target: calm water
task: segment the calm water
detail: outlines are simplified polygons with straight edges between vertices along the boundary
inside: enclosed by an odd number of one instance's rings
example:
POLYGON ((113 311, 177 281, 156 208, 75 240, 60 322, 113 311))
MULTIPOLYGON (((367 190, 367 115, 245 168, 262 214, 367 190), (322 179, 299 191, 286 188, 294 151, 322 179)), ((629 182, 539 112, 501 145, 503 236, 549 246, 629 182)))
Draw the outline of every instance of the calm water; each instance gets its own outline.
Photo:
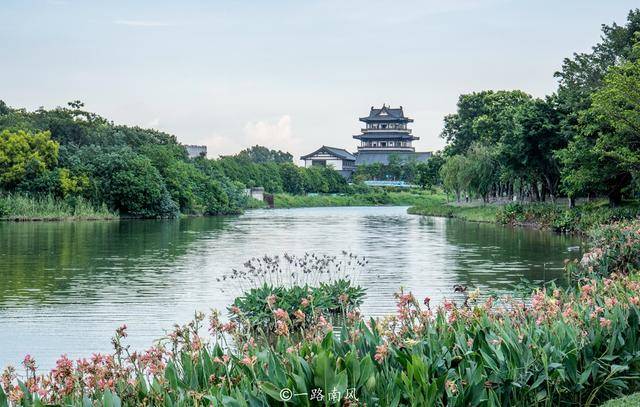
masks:
POLYGON ((254 211, 238 217, 185 219, 169 221, 120 221, 51 223, 0 223, 0 365, 17 364, 27 352, 34 356, 41 367, 48 368, 61 353, 73 357, 88 356, 92 353, 110 351, 110 338, 115 328, 125 322, 129 327, 129 343, 135 348, 147 347, 176 322, 187 322, 195 310, 222 309, 231 301, 233 291, 215 280, 252 257, 269 254, 316 252, 336 255, 345 250, 369 258, 368 271, 360 277, 360 283, 369 289, 363 312, 375 316, 394 309, 393 293, 402 285, 420 297, 429 295, 436 301, 452 294, 452 286, 458 283, 495 290, 506 290, 522 277, 532 280, 561 278, 562 259, 578 256, 578 252, 569 249, 580 244, 577 240, 538 231, 408 215, 404 207, 357 208, 325 208, 254 211))

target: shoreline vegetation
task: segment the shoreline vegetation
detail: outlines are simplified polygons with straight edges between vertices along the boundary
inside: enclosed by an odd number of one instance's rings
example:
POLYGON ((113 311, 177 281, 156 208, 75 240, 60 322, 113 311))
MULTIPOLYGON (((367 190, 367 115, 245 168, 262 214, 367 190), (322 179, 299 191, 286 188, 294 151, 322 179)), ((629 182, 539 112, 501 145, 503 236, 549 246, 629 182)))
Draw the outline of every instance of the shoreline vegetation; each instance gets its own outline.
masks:
POLYGON ((634 219, 640 217, 640 201, 625 201, 619 206, 612 209, 606 200, 597 200, 570 207, 565 204, 538 202, 528 203, 513 202, 500 204, 492 203, 481 203, 459 204, 447 201, 443 195, 434 195, 432 199, 422 201, 408 209, 408 213, 417 215, 455 218, 467 221, 492 223, 554 231, 560 233, 586 234, 595 227, 612 223, 618 221, 634 219))
POLYGON ((303 255, 254 258, 224 277, 228 285, 242 291, 228 310, 228 319, 215 310, 208 316, 197 312, 192 322, 178 326, 146 351, 134 352, 126 345, 127 326, 120 326, 112 340, 114 352, 75 361, 62 355, 51 372, 39 373, 36 361, 27 354, 20 369, 7 366, 0 377, 0 406, 87 405, 273 406, 288 404, 297 406, 326 405, 436 406, 567 405, 593 406, 640 391, 640 220, 612 224, 591 230, 589 248, 581 260, 565 264, 569 284, 563 288, 550 284, 523 292, 522 298, 489 296, 471 288, 436 305, 428 298, 420 299, 401 289, 396 293, 397 313, 373 319, 365 319, 357 310, 363 294, 356 280, 366 269, 366 260, 345 252, 342 256, 303 255), (291 398, 292 394, 305 394, 304 398, 291 398))
POLYGON ((121 219, 118 214, 109 210, 105 205, 97 208, 81 197, 65 200, 61 200, 48 196, 37 199, 18 194, 12 194, 10 195, 0 196, 0 221, 59 221, 82 220, 110 220, 121 219))
POLYGON ((416 205, 424 200, 431 199, 431 194, 419 190, 403 191, 389 191, 382 189, 373 188, 368 192, 357 192, 352 194, 318 195, 304 195, 276 194, 274 197, 274 208, 328 207, 359 206, 407 206, 416 205))

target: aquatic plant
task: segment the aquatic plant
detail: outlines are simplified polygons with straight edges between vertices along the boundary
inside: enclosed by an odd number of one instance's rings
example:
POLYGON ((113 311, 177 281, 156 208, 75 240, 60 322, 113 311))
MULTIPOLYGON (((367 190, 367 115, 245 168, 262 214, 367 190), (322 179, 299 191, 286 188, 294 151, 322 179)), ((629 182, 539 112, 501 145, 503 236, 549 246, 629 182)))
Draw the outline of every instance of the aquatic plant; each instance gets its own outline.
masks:
POLYGON ((267 338, 282 318, 292 321, 296 331, 302 331, 316 323, 321 317, 334 323, 343 319, 348 313, 355 312, 361 304, 366 291, 360 286, 353 286, 351 281, 341 279, 328 283, 321 283, 316 287, 307 286, 281 287, 275 287, 264 285, 258 288, 253 288, 235 299, 232 305, 228 308, 232 321, 237 322, 243 331, 253 333, 261 333, 267 338))
POLYGON ((343 251, 340 256, 321 255, 314 253, 305 253, 300 256, 286 253, 281 256, 272 256, 254 257, 245 262, 241 269, 234 269, 229 273, 222 276, 216 281, 229 281, 234 283, 239 295, 253 289, 257 289, 265 285, 269 287, 316 287, 321 284, 341 280, 349 281, 356 284, 368 261, 363 257, 343 251))

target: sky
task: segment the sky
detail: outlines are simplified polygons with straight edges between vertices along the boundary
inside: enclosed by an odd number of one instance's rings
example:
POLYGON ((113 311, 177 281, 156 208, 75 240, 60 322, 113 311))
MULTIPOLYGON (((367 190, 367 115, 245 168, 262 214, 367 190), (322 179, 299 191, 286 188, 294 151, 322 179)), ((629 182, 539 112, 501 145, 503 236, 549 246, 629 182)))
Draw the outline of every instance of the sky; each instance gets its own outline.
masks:
POLYGON ((59 107, 74 99, 83 101, 86 108, 120 124, 155 128, 175 135, 182 144, 207 144, 209 157, 233 153, 255 144, 288 151, 298 157, 325 145, 355 150, 358 143, 351 138, 362 128, 358 118, 367 115, 371 106, 403 106, 406 114, 414 119, 413 134, 422 138, 414 144, 418 151, 434 151, 445 145, 440 136, 444 116, 455 112, 458 95, 488 89, 520 89, 540 98, 555 91, 557 83, 552 74, 560 68, 563 58, 588 50, 599 40, 601 23, 624 22, 629 9, 639 6, 637 1, 569 0, 546 1, 468 0, 437 1, 431 0, 306 0, 284 1, 258 0, 176 1, 0 0, 0 98, 10 106, 30 109, 59 107))

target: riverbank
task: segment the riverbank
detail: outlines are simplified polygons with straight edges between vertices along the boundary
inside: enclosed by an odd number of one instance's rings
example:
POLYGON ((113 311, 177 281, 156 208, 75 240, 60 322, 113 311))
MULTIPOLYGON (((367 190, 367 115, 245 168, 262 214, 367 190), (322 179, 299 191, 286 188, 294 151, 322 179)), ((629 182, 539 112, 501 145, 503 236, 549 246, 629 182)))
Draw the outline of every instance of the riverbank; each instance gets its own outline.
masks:
POLYGON ((365 193, 345 194, 315 194, 301 195, 279 194, 274 194, 274 208, 328 207, 353 206, 405 206, 416 205, 436 198, 430 193, 417 190, 405 191, 395 191, 373 190, 375 191, 365 193))
POLYGON ((57 221, 80 220, 101 220, 120 219, 118 214, 109 210, 104 206, 97 208, 81 197, 67 200, 59 200, 48 196, 38 199, 28 197, 21 195, 14 194, 10 195, 0 196, 0 221, 57 221))
MULTIPOLYGON (((0 221, 52 221, 121 219, 118 213, 110 211, 104 206, 100 208, 95 208, 87 201, 81 198, 75 198, 71 200, 62 200, 47 196, 39 199, 17 194, 0 196, 0 221)), ((274 208, 299 208, 322 207, 362 206, 406 206, 415 205, 433 200, 440 200, 440 196, 417 190, 407 191, 394 191, 375 190, 365 193, 343 194, 312 194, 306 195, 274 194, 274 208)), ((246 201, 242 210, 267 208, 266 203, 250 197, 246 201)), ((202 214, 180 214, 177 216, 207 216, 202 214)))
POLYGON ((446 201, 446 197, 442 194, 433 194, 428 199, 422 200, 408 209, 408 213, 418 215, 442 217, 455 218, 468 221, 480 222, 497 223, 496 215, 499 209, 498 205, 482 205, 478 204, 464 205, 459 205, 451 204, 446 201))
POLYGON ((456 218, 468 221, 494 223, 548 230, 564 233, 586 234, 589 230, 599 225, 640 217, 640 203, 636 201, 625 202, 621 207, 611 208, 605 200, 601 200, 582 204, 573 208, 562 205, 550 203, 519 203, 497 204, 483 204, 477 203, 465 204, 447 203, 444 196, 434 195, 431 199, 420 202, 408 209, 408 213, 418 215, 456 218))

